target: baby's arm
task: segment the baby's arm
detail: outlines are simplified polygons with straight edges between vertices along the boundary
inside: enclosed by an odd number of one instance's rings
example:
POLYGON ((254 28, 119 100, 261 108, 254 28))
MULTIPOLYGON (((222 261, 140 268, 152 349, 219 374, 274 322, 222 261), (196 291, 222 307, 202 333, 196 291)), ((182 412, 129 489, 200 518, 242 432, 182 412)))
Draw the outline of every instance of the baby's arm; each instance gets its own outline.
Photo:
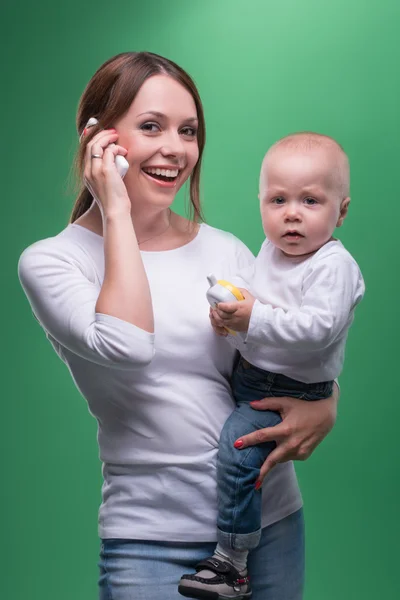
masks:
MULTIPOLYGON (((303 297, 301 305, 298 309, 283 310, 255 300, 253 304, 246 342, 282 348, 287 348, 308 351, 316 351, 330 345, 348 324, 350 312, 361 299, 363 294, 362 277, 355 262, 337 253, 315 262, 303 281, 303 297)), ((237 306, 233 303, 220 303, 217 311, 221 320, 217 322, 235 330, 241 321, 240 302, 237 306)))

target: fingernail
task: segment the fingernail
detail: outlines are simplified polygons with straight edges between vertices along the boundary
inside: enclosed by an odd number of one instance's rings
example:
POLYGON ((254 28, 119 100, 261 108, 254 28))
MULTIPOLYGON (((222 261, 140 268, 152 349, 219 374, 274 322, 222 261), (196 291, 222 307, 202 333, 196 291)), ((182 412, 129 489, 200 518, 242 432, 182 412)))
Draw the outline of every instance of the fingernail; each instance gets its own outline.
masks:
POLYGON ((88 129, 86 128, 84 128, 83 133, 84 136, 86 136, 88 129))
POLYGON ((243 446, 243 442, 242 440, 238 440, 234 443, 234 447, 237 448, 241 448, 243 446))
POLYGON ((258 490, 259 490, 262 485, 262 482, 258 480, 255 485, 255 489, 258 490))

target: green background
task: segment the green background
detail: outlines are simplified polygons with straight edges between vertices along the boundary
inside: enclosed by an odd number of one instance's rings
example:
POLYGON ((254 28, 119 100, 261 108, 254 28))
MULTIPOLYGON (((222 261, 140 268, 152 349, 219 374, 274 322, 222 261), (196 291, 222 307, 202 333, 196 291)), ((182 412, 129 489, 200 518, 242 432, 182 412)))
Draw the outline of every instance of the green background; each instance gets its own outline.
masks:
MULTIPOLYGON (((2 199, 2 354, 3 382, 1 430, 1 598, 12 600, 96 600, 97 590, 97 510, 100 500, 101 473, 96 442, 96 426, 69 375, 34 320, 16 277, 17 260, 22 250, 36 240, 56 234, 66 225, 74 197, 67 183, 76 140, 74 120, 78 99, 92 73, 109 57, 125 50, 150 50, 175 60, 194 77, 203 99, 208 131, 203 177, 203 198, 208 223, 234 232, 256 253, 263 238, 258 212, 257 189, 259 168, 265 149, 279 137, 295 130, 313 130, 337 137, 349 154, 352 171, 352 205, 340 237, 363 269, 367 287, 366 297, 359 309, 348 341, 346 365, 340 380, 342 391, 338 422, 334 430, 308 462, 296 464, 305 501, 307 528, 307 582, 305 600, 400 599, 399 568, 399 406, 394 374, 398 372, 399 212, 399 45, 400 3, 396 0, 365 1, 279 0, 250 0, 127 2, 70 0, 66 3, 40 2, 15 1, 2 8, 2 199)), ((176 206, 183 211, 182 197, 176 206)))

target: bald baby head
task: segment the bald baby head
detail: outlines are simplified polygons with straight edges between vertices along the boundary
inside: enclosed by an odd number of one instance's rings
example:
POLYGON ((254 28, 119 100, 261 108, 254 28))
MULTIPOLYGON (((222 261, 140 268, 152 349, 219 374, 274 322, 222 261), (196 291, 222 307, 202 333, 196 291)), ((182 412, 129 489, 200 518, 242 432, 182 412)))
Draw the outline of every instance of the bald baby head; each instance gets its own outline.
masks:
POLYGON ((324 161, 327 168, 327 182, 332 188, 336 190, 340 198, 343 199, 349 196, 350 184, 350 174, 349 161, 347 156, 341 145, 329 136, 312 132, 299 132, 283 137, 271 146, 264 158, 262 165, 260 180, 260 192, 266 183, 267 166, 271 159, 279 158, 281 160, 285 160, 285 155, 302 154, 310 156, 315 156, 319 162, 324 161))
POLYGON ((342 147, 333 139, 328 136, 310 132, 301 132, 284 137, 273 145, 268 151, 263 161, 260 177, 260 208, 263 226, 267 238, 285 253, 292 255, 306 255, 315 251, 330 240, 336 227, 341 226, 347 214, 350 201, 349 194, 349 161, 342 147))

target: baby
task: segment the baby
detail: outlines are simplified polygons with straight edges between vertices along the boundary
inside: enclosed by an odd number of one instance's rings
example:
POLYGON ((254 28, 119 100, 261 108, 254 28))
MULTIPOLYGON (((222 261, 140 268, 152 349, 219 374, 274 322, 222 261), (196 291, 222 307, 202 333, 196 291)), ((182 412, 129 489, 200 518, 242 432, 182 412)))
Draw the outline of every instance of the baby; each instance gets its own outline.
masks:
MULTIPOLYGON (((303 132, 290 135, 280 140, 269 149, 262 163, 259 194, 262 223, 266 238, 252 267, 240 273, 232 282, 240 287, 245 299, 235 303, 220 303, 210 316, 212 325, 218 335, 227 335, 227 328, 242 333, 227 337, 240 348, 241 356, 233 375, 232 385, 236 408, 225 424, 221 434, 218 457, 218 544, 213 556, 197 565, 195 575, 183 575, 178 589, 182 595, 201 599, 250 598, 251 588, 247 573, 247 553, 258 545, 261 534, 261 500, 259 472, 264 461, 275 447, 275 443, 264 443, 241 452, 234 448, 235 440, 255 430, 273 426, 281 421, 280 415, 272 411, 257 411, 251 408, 249 402, 269 396, 287 396, 309 401, 317 401, 331 396, 333 383, 342 370, 347 333, 354 317, 354 310, 364 295, 364 282, 358 265, 339 240, 333 237, 334 229, 342 225, 349 209, 349 162, 344 150, 333 138, 316 133, 303 132)), ((240 449, 240 440, 235 446, 240 449)))

